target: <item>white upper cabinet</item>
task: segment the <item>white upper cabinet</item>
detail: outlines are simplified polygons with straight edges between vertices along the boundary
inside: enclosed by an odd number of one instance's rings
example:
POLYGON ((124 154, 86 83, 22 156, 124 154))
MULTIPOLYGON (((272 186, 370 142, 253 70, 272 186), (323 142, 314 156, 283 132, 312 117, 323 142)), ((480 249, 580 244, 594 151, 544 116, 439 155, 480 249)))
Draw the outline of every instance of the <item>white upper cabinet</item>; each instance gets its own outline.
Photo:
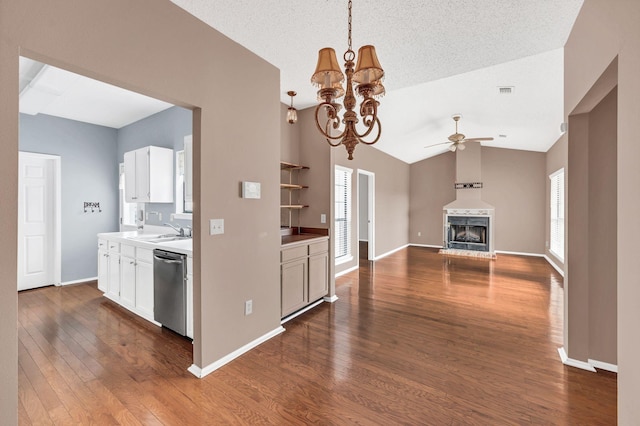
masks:
POLYGON ((137 150, 126 152, 124 156, 125 178, 125 197, 127 202, 142 202, 169 203, 173 202, 173 150, 169 149, 152 146, 148 146, 137 150))
POLYGON ((184 137, 184 180, 185 184, 184 201, 187 203, 193 203, 193 189, 192 178, 193 162, 192 155, 193 152, 192 135, 184 137))

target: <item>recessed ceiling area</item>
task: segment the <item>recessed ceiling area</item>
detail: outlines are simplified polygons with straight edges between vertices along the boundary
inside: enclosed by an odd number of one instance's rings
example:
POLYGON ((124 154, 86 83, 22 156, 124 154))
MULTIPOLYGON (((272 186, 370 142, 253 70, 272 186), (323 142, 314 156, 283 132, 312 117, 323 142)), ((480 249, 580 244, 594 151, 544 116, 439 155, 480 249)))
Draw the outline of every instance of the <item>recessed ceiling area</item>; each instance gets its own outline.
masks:
POLYGON ((42 63, 20 56, 19 90, 20 94, 19 109, 21 113, 35 115, 39 113, 118 129, 169 108, 174 105, 162 101, 42 63))

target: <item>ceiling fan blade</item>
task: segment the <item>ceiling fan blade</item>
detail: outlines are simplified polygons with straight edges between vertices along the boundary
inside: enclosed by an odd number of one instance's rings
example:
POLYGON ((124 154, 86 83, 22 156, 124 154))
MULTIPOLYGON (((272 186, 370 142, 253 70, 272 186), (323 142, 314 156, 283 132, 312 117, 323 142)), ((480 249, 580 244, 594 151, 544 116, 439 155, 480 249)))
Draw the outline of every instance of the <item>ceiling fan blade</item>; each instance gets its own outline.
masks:
POLYGON ((423 147, 425 148, 428 148, 437 146, 441 145, 450 144, 453 142, 446 141, 448 142, 444 142, 431 145, 427 146, 423 147))
POLYGON ((486 137, 484 138, 467 138, 463 141, 465 142, 469 141, 473 142, 478 141, 491 141, 495 139, 492 137, 486 137))

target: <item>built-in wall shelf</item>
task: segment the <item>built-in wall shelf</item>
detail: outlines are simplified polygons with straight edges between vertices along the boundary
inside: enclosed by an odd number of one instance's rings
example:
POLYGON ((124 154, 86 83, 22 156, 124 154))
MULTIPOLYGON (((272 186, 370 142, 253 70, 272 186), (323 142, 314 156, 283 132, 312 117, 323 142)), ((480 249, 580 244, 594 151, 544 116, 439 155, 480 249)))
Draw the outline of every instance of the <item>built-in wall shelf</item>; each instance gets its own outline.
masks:
MULTIPOLYGON (((286 178, 281 178, 280 189, 288 192, 283 196, 281 193, 281 209, 285 209, 288 210, 287 226, 290 228, 293 227, 293 211, 298 211, 309 206, 299 202, 300 195, 299 190, 307 189, 309 187, 298 183, 299 176, 297 176, 297 172, 310 169, 309 167, 287 162, 280 162, 280 170, 286 174, 286 178), (296 193, 297 200, 294 200, 294 193, 296 193)), ((295 215, 298 216, 298 227, 299 225, 299 213, 295 215)))
POLYGON ((309 167, 287 162, 280 161, 280 166, 281 170, 304 170, 309 169, 309 167))
POLYGON ((304 189, 308 188, 308 186, 295 184, 281 183, 280 186, 281 189, 304 189))
POLYGON ((305 208, 310 206, 307 205, 281 205, 281 208, 290 209, 297 210, 295 209, 300 209, 305 208))

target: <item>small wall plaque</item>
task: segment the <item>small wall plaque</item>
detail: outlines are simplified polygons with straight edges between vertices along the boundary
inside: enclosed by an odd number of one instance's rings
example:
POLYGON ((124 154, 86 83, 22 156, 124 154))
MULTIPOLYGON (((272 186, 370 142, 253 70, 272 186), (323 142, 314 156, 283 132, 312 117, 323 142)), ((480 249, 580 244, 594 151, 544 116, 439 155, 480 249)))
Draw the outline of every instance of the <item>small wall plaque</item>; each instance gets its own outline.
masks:
POLYGON ((480 189, 484 186, 482 182, 472 182, 470 183, 455 183, 455 189, 480 189))

